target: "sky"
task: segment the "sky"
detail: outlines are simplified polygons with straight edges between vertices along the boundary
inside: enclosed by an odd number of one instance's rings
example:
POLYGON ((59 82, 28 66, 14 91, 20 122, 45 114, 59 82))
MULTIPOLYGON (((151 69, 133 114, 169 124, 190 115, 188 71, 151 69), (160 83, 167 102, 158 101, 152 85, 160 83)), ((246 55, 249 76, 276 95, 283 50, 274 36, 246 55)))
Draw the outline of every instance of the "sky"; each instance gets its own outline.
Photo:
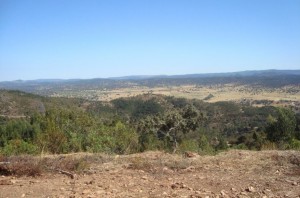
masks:
POLYGON ((131 0, 0 0, 0 81, 12 80, 90 78, 97 78, 136 75, 162 75, 228 72, 250 70, 277 69, 300 69, 300 0, 131 0))

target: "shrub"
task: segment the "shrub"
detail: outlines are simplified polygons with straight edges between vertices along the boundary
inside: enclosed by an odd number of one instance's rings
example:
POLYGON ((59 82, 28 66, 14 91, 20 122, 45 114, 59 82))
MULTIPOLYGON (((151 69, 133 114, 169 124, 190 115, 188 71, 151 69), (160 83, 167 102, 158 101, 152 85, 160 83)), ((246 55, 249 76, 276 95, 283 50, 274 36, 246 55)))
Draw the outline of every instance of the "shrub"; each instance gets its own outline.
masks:
POLYGON ((10 157, 1 159, 6 162, 9 162, 6 164, 0 164, 0 174, 6 175, 25 176, 37 176, 41 174, 42 172, 42 167, 38 160, 31 156, 14 156, 10 157))
POLYGON ((199 146, 197 141, 193 140, 183 140, 179 146, 179 150, 182 152, 189 151, 198 152, 199 150, 199 146))
POLYGON ((288 142, 295 137, 296 121, 295 114, 291 111, 293 110, 282 108, 278 108, 277 113, 278 111, 278 115, 277 119, 271 118, 269 118, 269 122, 268 126, 266 130, 267 134, 267 138, 271 141, 275 142, 279 142, 283 141, 284 142, 288 142))
POLYGON ((292 139, 290 145, 290 149, 299 150, 300 150, 300 140, 294 139, 292 139))
POLYGON ((12 140, 7 143, 1 150, 1 152, 2 154, 7 156, 12 155, 29 154, 38 154, 38 147, 36 146, 19 139, 15 139, 17 140, 12 140))
POLYGON ((231 148, 233 149, 237 149, 244 150, 248 150, 248 148, 244 143, 240 143, 242 144, 235 145, 231 148))
POLYGON ((262 144, 261 150, 276 150, 277 148, 276 143, 268 141, 266 141, 266 142, 262 144))
POLYGON ((199 153, 202 154, 212 154, 214 153, 214 149, 213 148, 208 141, 205 135, 201 135, 198 141, 199 141, 199 153))

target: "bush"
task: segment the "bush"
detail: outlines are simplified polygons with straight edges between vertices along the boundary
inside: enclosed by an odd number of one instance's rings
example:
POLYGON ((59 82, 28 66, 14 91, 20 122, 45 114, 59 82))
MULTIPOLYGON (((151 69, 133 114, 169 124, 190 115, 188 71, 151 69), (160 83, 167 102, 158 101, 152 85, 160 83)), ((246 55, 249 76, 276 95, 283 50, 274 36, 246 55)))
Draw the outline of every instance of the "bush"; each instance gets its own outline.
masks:
POLYGON ((262 144, 261 150, 276 150, 277 148, 277 147, 276 143, 268 141, 266 141, 266 142, 262 144))
POLYGON ((11 155, 29 154, 38 154, 38 147, 29 143, 26 142, 22 140, 16 139, 17 140, 12 140, 7 143, 9 144, 7 144, 2 148, 0 152, 4 155, 8 156, 11 155))
POLYGON ((282 108, 278 108, 277 113, 278 111, 278 116, 276 119, 271 117, 270 119, 269 117, 269 122, 268 126, 266 130, 267 134, 267 138, 271 141, 279 143, 280 142, 288 142, 295 137, 296 121, 295 115, 293 111, 289 109, 282 108))
POLYGON ((201 135, 198 141, 199 143, 199 153, 202 154, 212 154, 214 153, 214 149, 213 148, 208 141, 205 135, 201 135))
POLYGON ((240 143, 242 144, 235 145, 231 148, 233 149, 246 150, 248 150, 248 148, 244 143, 240 143))
POLYGON ((3 158, 2 160, 9 163, 5 164, 0 164, 0 174, 5 175, 25 176, 39 176, 42 172, 42 167, 40 163, 34 157, 30 156, 12 156, 14 157, 3 158))
POLYGON ((200 151, 199 150, 198 142, 194 140, 183 140, 179 146, 179 150, 182 152, 189 151, 196 152, 200 151))
POLYGON ((290 145, 290 147, 288 148, 295 150, 300 150, 300 140, 294 139, 292 139, 290 145))

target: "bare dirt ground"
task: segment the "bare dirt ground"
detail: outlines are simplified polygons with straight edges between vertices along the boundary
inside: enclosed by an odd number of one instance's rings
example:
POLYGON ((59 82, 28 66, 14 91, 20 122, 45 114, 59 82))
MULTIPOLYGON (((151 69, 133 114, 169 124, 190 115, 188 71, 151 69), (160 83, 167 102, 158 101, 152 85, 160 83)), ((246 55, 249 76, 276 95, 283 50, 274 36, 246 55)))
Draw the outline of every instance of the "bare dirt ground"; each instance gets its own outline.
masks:
POLYGON ((160 197, 264 197, 300 197, 300 151, 250 151, 232 150, 230 151, 221 153, 215 156, 196 156, 189 158, 179 155, 171 154, 160 152, 150 152, 121 156, 114 156, 95 154, 78 154, 53 156, 53 158, 70 158, 79 157, 88 164, 82 172, 76 174, 73 179, 67 175, 53 171, 43 172, 40 176, 32 177, 26 177, 0 176, 0 197, 75 197, 160 197))

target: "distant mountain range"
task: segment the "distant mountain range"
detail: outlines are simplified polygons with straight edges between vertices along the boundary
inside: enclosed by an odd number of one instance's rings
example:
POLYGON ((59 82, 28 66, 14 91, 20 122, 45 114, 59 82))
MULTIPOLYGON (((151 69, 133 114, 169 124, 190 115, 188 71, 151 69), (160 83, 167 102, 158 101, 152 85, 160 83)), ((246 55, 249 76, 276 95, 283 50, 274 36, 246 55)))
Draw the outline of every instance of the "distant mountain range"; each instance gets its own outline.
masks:
POLYGON ((124 88, 134 86, 146 86, 150 87, 161 86, 174 86, 190 84, 201 85, 227 84, 228 83, 246 84, 267 87, 280 87, 288 85, 300 85, 300 70, 259 70, 255 71, 247 71, 223 73, 192 74, 178 75, 143 75, 129 76, 105 78, 85 79, 49 79, 27 80, 5 81, 0 83, 0 89, 18 90, 45 95, 51 94, 57 91, 70 90, 102 89, 124 88))
POLYGON ((220 77, 237 77, 258 76, 267 76, 288 75, 300 75, 300 70, 277 70, 273 69, 271 70, 259 70, 243 71, 237 72, 217 73, 212 73, 194 74, 174 75, 136 75, 130 76, 116 77, 112 77, 108 79, 123 80, 139 80, 143 79, 164 78, 191 78, 220 77))

